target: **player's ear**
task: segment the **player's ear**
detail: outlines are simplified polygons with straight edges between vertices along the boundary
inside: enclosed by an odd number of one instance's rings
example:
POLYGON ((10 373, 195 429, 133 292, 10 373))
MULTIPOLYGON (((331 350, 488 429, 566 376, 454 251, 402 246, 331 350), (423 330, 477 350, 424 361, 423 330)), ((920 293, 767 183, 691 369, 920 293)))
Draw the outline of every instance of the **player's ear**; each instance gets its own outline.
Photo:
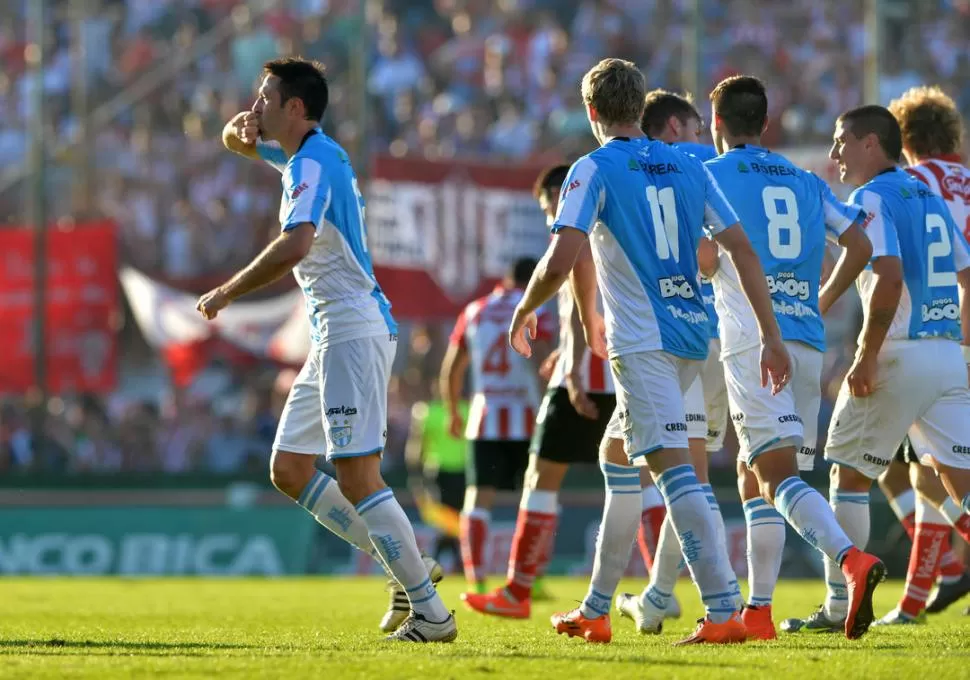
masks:
POLYGON ((586 109, 588 118, 592 122, 598 122, 598 117, 599 119, 598 113, 594 107, 590 104, 586 104, 586 109))
POLYGON ((671 115, 668 119, 667 124, 674 134, 675 139, 679 137, 682 131, 683 125, 682 121, 675 115, 671 115))

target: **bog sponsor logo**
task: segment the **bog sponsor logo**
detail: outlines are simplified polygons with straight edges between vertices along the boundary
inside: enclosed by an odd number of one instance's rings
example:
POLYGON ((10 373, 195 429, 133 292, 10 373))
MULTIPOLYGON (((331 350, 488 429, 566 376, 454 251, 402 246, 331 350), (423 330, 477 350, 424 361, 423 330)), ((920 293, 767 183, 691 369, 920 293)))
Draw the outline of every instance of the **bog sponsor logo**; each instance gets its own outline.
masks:
POLYGON ((810 289, 809 282, 805 280, 799 280, 789 273, 780 273, 777 278, 769 275, 765 277, 769 291, 773 295, 778 293, 804 301, 808 300, 810 295, 810 289))
POLYGON ((673 277, 666 277, 658 280, 661 296, 666 299, 674 297, 679 297, 685 299, 691 299, 695 297, 695 292, 689 281, 683 275, 678 275, 673 277))
POLYGON ((950 320, 957 320, 960 316, 959 306, 956 303, 951 302, 943 304, 922 305, 921 310, 921 315, 923 322, 938 321, 945 319, 950 320))

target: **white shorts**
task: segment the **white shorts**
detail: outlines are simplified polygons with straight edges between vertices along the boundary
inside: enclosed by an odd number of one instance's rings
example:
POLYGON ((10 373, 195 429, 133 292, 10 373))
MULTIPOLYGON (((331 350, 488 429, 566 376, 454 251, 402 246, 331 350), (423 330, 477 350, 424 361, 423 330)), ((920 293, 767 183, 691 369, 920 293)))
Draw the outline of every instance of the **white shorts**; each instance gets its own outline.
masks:
POLYGON ((769 387, 761 387, 760 347, 752 348, 724 358, 726 384, 732 418, 740 445, 739 458, 749 466, 760 454, 773 449, 773 445, 789 439, 796 447, 799 469, 803 471, 813 470, 816 450, 821 392, 820 383, 824 354, 817 350, 797 342, 785 342, 793 364, 790 383, 778 395, 772 395, 769 387))
POLYGON ((706 439, 706 448, 709 453, 715 453, 723 448, 726 429, 728 421, 728 400, 723 365, 720 359, 720 340, 715 338, 710 341, 708 358, 704 363, 701 372, 701 380, 703 387, 703 395, 707 426, 706 439))
POLYGON ((687 425, 687 433, 688 439, 706 439, 708 430, 706 413, 704 407, 704 390, 700 372, 684 394, 685 414, 687 425))
POLYGON ((875 391, 867 398, 852 397, 843 383, 834 408, 825 453, 826 460, 853 468, 875 480, 889 464, 900 443, 908 433, 914 450, 923 464, 932 465, 936 463, 960 469, 970 469, 970 392, 967 381, 967 371, 959 345, 954 341, 939 339, 894 341, 879 354, 875 391))
POLYGON ((699 373, 702 362, 680 358, 663 351, 645 351, 625 355, 611 359, 611 370, 616 388, 617 406, 606 430, 606 438, 623 439, 626 453, 632 465, 646 465, 646 455, 662 448, 688 448, 688 429, 683 395, 699 373))
POLYGON ((282 413, 273 450, 312 455, 326 454, 328 460, 379 453, 384 449, 387 426, 387 395, 389 379, 397 342, 386 335, 345 341, 322 348, 314 347, 292 387, 282 413))

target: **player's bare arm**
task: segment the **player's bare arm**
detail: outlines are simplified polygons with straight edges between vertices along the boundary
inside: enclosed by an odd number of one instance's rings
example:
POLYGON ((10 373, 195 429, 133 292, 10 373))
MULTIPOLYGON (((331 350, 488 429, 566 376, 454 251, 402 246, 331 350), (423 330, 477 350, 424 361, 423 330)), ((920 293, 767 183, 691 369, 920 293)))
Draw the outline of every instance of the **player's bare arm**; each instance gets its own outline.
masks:
POLYGON ((579 312, 579 306, 574 300, 566 329, 563 351, 565 355, 565 385, 572 405, 580 415, 586 418, 595 420, 599 415, 596 405, 585 391, 583 387, 581 370, 587 345, 584 336, 584 329, 579 312))
POLYGON ((698 268, 701 274, 706 278, 711 278, 717 271, 719 267, 719 252, 717 244, 713 240, 706 238, 702 238, 698 245, 697 254, 698 268))
POLYGON ((225 147, 230 151, 254 160, 258 160, 259 156, 255 145, 259 135, 259 117, 255 112, 245 111, 237 114, 225 124, 222 134, 222 140, 225 147))
POLYGON ((591 251, 588 242, 580 251, 570 276, 570 283, 577 312, 579 316, 586 342, 593 354, 603 359, 607 359, 607 353, 605 335, 605 322, 597 306, 598 292, 595 264, 593 260, 591 251))
POLYGON ((872 243, 859 223, 855 223, 841 235, 838 242, 843 249, 839 259, 829 275, 824 278, 824 283, 819 293, 819 309, 823 316, 854 282, 867 265, 872 255, 872 243))
POLYGON ((577 229, 565 228, 555 234, 549 247, 537 266, 522 298, 515 311, 509 333, 509 341, 514 350, 526 358, 532 356, 532 348, 527 340, 535 338, 537 323, 535 311, 543 304, 553 297, 566 280, 582 248, 587 242, 586 234, 577 229))
POLYGON ((736 269, 741 287, 756 317, 762 344, 762 386, 767 386, 770 378, 773 395, 779 393, 789 381, 791 374, 790 358, 784 345, 774 312, 763 269, 759 259, 739 222, 715 235, 718 246, 723 247, 736 269))
POLYGON ((198 301, 197 309, 206 320, 216 319, 218 312, 240 297, 274 282, 290 272, 310 251, 316 232, 314 225, 310 223, 303 223, 283 232, 272 242, 246 267, 225 283, 202 296, 198 301))
POLYGON ((451 343, 446 351, 442 366, 439 382, 440 392, 449 415, 449 432, 453 438, 460 439, 463 435, 464 424, 459 408, 465 375, 470 361, 470 357, 467 348, 459 343, 451 343))
POLYGON ((903 277, 901 259, 893 256, 883 256, 875 259, 872 264, 875 283, 865 315, 862 339, 852 366, 846 378, 851 395, 858 397, 867 397, 874 391, 877 371, 877 358, 896 313, 902 291, 903 277))
POLYGON ((970 375, 970 268, 966 268, 957 272, 957 276, 960 300, 961 320, 961 329, 962 337, 961 346, 965 361, 968 365, 968 375, 970 375))

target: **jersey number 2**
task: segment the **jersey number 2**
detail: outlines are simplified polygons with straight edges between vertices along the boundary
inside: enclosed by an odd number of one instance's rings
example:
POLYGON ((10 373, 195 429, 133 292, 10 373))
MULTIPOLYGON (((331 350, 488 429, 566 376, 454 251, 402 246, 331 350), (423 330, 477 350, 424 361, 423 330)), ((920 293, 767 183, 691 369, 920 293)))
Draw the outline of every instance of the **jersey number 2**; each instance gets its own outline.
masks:
POLYGON ((508 353, 508 343, 506 338, 503 334, 499 334, 498 338, 491 344, 485 355, 482 367, 483 373, 488 374, 495 374, 503 376, 509 372, 510 368, 508 353))
POLYGON ((936 266, 937 258, 949 257, 952 252, 952 244, 947 223, 940 214, 926 214, 926 228, 927 234, 939 230, 940 240, 930 243, 927 250, 927 282, 930 287, 944 287, 957 285, 957 278, 955 272, 937 271, 936 266))

